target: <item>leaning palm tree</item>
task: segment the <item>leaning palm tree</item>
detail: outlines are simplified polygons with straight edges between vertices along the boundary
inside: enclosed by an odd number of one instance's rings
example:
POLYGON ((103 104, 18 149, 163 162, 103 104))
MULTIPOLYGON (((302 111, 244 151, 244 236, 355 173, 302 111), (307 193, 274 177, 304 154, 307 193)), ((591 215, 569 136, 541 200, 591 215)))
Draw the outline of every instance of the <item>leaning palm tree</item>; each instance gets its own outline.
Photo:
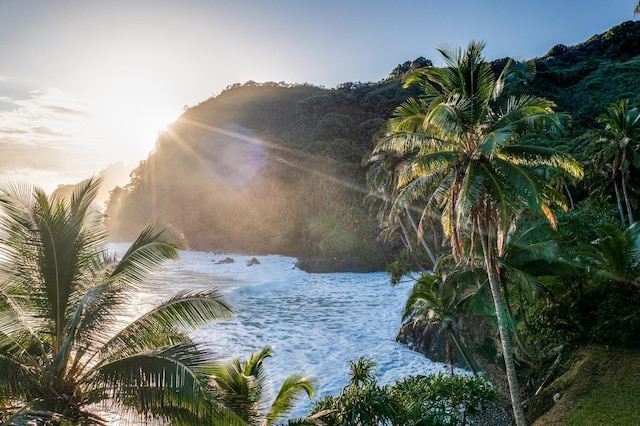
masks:
POLYGON ((425 68, 410 75, 405 85, 419 84, 423 92, 422 97, 409 99, 397 109, 389 124, 389 133, 377 143, 375 151, 392 151, 408 154, 403 165, 398 171, 399 192, 395 202, 395 214, 410 201, 426 198, 421 224, 439 216, 444 230, 449 237, 453 255, 456 260, 473 259, 476 245, 482 248, 484 265, 490 285, 499 329, 514 414, 518 425, 525 424, 505 310, 500 288, 498 257, 504 246, 504 236, 523 206, 535 212, 542 212, 550 221, 555 222, 551 207, 555 205, 566 208, 566 200, 533 169, 536 165, 559 168, 576 177, 583 175, 580 165, 569 156, 547 148, 517 144, 521 134, 532 128, 553 131, 562 129, 562 117, 554 112, 552 102, 533 96, 509 97, 505 100, 503 94, 506 86, 529 75, 529 68, 509 61, 497 77, 481 54, 485 44, 473 41, 466 50, 439 50, 447 66, 443 68, 425 68), (465 235, 472 245, 465 248, 465 235))
POLYGON ((226 398, 228 406, 232 407, 235 413, 249 425, 270 426, 285 417, 304 392, 310 398, 314 397, 314 382, 308 377, 295 373, 286 377, 272 403, 267 407, 267 376, 264 365, 265 359, 272 356, 272 347, 266 346, 256 352, 252 352, 250 357, 244 361, 235 356, 229 361, 215 365, 211 370, 215 378, 215 382, 226 398))
POLYGON ((625 215, 628 220, 628 226, 634 222, 629 191, 629 182, 632 169, 640 169, 640 155, 638 151, 640 147, 640 110, 630 107, 628 98, 608 105, 603 113, 597 117, 597 123, 604 125, 604 129, 592 132, 589 136, 592 142, 587 151, 588 156, 592 159, 597 170, 606 170, 609 175, 609 183, 613 183, 618 208, 622 224, 625 225, 625 215), (626 216, 623 207, 623 200, 626 211, 626 216))
MULTIPOLYGON (((486 275, 481 271, 468 269, 445 272, 436 268, 436 272, 422 275, 415 283, 407 299, 403 313, 403 321, 410 320, 418 321, 422 320, 440 326, 446 330, 448 336, 452 340, 467 366, 472 372, 474 376, 478 376, 477 368, 468 354, 455 326, 456 321, 462 317, 481 316, 488 314, 483 297, 483 287, 480 283, 485 280, 486 275)), ((453 361, 450 353, 449 365, 453 376, 453 361)))
MULTIPOLYGON (((414 235, 420 235, 418 239, 428 258, 434 268, 440 256, 437 245, 437 237, 433 239, 434 243, 432 248, 421 233, 413 217, 411 205, 407 204, 403 206, 403 211, 396 214, 387 219, 389 209, 393 207, 393 201, 396 197, 398 188, 397 181, 397 168, 401 163, 403 158, 408 153, 398 153, 389 151, 371 152, 363 158, 363 164, 368 167, 366 179, 369 193, 365 200, 371 204, 371 210, 375 212, 382 229, 381 236, 385 236, 385 241, 390 240, 392 236, 399 235, 404 245, 410 252, 414 252, 414 235), (409 227, 404 221, 408 221, 409 227)), ((424 271, 422 265, 418 262, 418 267, 424 271)), ((438 232, 434 228, 434 234, 438 232)))
POLYGON ((139 315, 134 315, 130 301, 153 269, 168 259, 176 259, 182 244, 181 234, 167 226, 148 226, 119 259, 107 251, 104 244, 107 234, 103 225, 103 215, 91 207, 100 183, 99 179, 89 179, 76 185, 70 198, 58 194, 48 195, 40 189, 14 183, 4 183, 0 189, 0 379, 0 419, 6 424, 107 424, 107 415, 144 420, 171 420, 173 424, 192 424, 201 421, 211 424, 239 424, 239 420, 224 408, 207 372, 211 356, 186 334, 209 321, 230 318, 232 310, 217 291, 181 292, 139 315))

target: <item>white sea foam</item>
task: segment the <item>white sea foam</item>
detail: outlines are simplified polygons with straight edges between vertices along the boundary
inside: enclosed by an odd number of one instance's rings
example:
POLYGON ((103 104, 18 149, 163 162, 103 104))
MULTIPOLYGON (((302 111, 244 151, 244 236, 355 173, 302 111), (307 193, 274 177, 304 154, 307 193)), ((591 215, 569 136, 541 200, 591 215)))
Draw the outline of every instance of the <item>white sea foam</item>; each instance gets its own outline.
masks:
MULTIPOLYGON (((242 358, 265 345, 274 346, 274 356, 265 362, 274 387, 279 387, 285 376, 293 372, 305 372, 320 381, 316 398, 328 393, 336 396, 349 380, 349 361, 365 356, 376 360, 381 383, 389 383, 409 375, 433 373, 446 370, 443 364, 435 363, 395 342, 395 336, 401 324, 401 310, 411 286, 409 282, 392 288, 386 273, 348 273, 310 274, 295 268, 295 258, 279 256, 256 256, 260 264, 247 266, 252 256, 198 252, 181 252, 181 261, 168 263, 153 275, 146 295, 141 300, 151 305, 182 289, 200 290, 215 286, 221 288, 237 312, 233 321, 212 323, 198 331, 194 337, 208 345, 223 359, 236 355, 242 358), (234 259, 233 263, 215 263, 228 257, 234 259)), ((310 404, 303 404, 295 410, 295 415, 304 415, 310 404)))

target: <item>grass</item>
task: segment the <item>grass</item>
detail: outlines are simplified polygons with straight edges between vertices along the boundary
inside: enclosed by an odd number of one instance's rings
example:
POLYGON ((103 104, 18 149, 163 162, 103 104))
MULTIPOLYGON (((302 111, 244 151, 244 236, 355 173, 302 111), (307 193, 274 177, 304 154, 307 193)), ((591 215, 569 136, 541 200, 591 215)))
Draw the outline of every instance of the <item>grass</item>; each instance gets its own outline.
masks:
POLYGON ((625 425, 640 425, 640 350, 600 347, 589 347, 578 350, 565 373, 553 382, 538 398, 552 402, 554 395, 561 397, 549 410, 535 421, 534 426, 551 425, 625 425))

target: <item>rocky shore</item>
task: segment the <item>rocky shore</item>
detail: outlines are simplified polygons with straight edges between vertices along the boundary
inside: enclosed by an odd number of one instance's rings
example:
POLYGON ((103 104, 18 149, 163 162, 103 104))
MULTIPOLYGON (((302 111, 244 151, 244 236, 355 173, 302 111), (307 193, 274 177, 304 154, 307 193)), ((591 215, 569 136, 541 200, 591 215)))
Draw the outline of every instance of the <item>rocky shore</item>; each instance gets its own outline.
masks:
MULTIPOLYGON (((501 359, 497 337, 493 328, 483 320, 466 320, 462 319, 456 325, 456 329, 465 331, 460 333, 460 338, 471 354, 478 370, 485 374, 503 396, 503 400, 499 405, 488 410, 484 415, 473 420, 470 424, 488 426, 508 426, 513 424, 513 418, 508 400, 508 384, 504 370, 499 366, 501 359)), ((404 344, 410 349, 423 354, 428 358, 434 361, 448 363, 452 362, 457 368, 469 369, 453 345, 448 344, 449 339, 446 330, 439 324, 422 321, 410 321, 402 326, 396 337, 397 341, 404 344)))
POLYGON ((343 272, 366 273, 384 271, 384 265, 374 264, 370 264, 343 259, 335 258, 329 258, 312 257, 308 258, 299 258, 295 266, 300 269, 310 273, 326 273, 343 272))

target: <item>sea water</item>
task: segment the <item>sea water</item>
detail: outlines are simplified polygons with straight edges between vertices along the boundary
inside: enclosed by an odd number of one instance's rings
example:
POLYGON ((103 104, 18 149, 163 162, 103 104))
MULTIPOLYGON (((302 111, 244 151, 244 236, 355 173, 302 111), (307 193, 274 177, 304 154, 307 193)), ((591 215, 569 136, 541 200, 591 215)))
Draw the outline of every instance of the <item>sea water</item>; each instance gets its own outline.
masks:
MULTIPOLYGON (((350 361, 356 361, 361 355, 376 361, 379 383, 386 384, 410 375, 435 373, 447 370, 443 364, 434 362, 396 342, 395 337, 401 325, 401 312, 412 284, 408 281, 392 287, 385 272, 371 273, 308 273, 295 267, 296 258, 280 256, 255 256, 259 264, 247 266, 253 256, 184 251, 177 262, 168 262, 155 272, 134 303, 140 312, 181 290, 201 290, 218 287, 237 313, 231 321, 212 322, 196 332, 193 337, 215 351, 216 357, 226 359, 235 356, 245 359, 253 352, 266 345, 273 346, 273 357, 266 359, 265 364, 273 389, 277 389, 288 374, 301 371, 317 380, 316 400, 326 394, 337 395, 348 382, 350 361), (217 263, 228 258, 233 259, 233 263, 217 263)), ((295 407, 292 416, 304 416, 313 402, 306 400, 295 407)), ((120 251, 123 246, 113 245, 120 251)))

